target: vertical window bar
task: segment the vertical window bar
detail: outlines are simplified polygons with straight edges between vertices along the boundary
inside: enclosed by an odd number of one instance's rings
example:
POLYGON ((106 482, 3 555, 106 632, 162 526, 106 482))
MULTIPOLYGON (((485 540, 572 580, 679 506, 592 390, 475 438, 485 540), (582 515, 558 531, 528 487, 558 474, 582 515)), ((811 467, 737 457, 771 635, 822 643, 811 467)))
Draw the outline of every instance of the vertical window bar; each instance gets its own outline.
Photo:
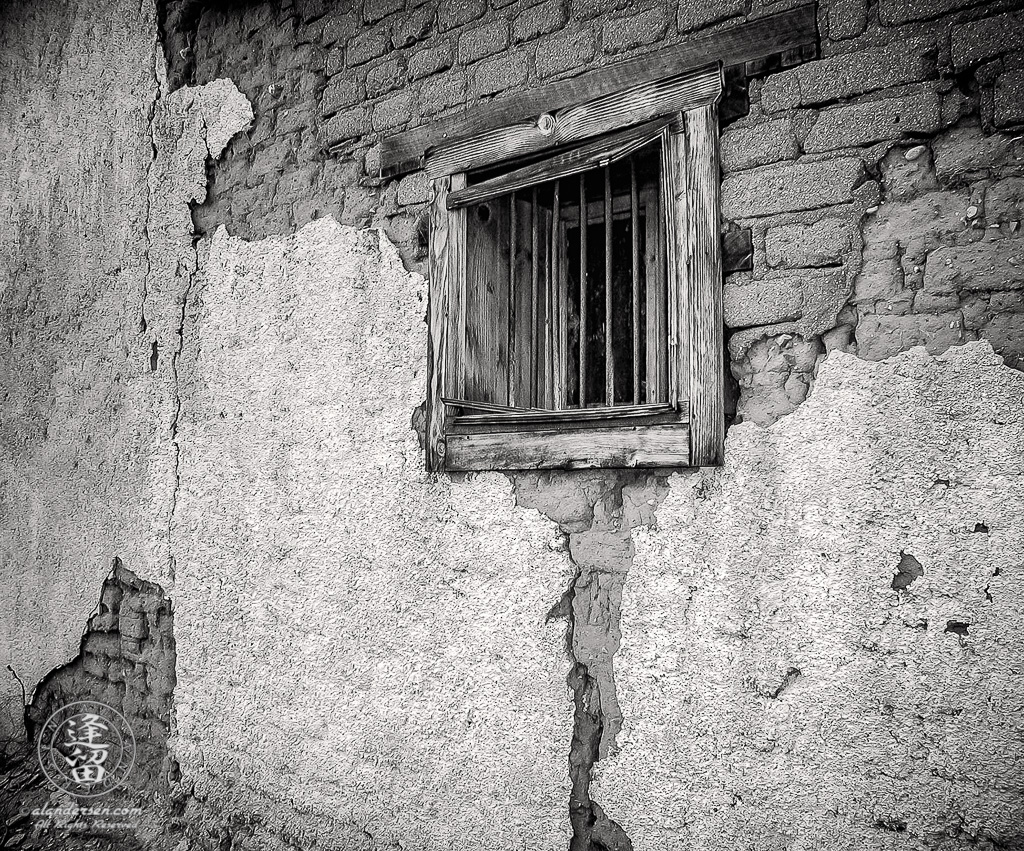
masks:
POLYGON ((564 392, 564 374, 561 330, 562 326, 563 304, 561 280, 560 233, 560 181, 555 179, 553 190, 551 252, 551 285, 553 309, 551 326, 552 342, 552 387, 554 408, 561 409, 565 407, 564 392))
POLYGON ((613 406, 615 400, 612 319, 613 308, 612 287, 613 269, 612 246, 612 204, 611 171, 609 166, 604 166, 605 208, 604 212, 605 226, 605 367, 606 405, 613 406))
POLYGON ((536 407, 539 403, 538 334, 539 312, 538 308, 539 292, 539 259, 538 255, 539 241, 539 232, 538 195, 537 188, 533 187, 531 199, 531 331, 530 335, 531 349, 531 404, 536 407))
POLYGON ((518 222, 517 224, 516 192, 509 194, 509 276, 508 289, 507 388, 507 402, 509 406, 516 406, 517 402, 515 390, 517 368, 516 345, 516 256, 518 252, 517 238, 518 222))
POLYGON ((579 216, 580 238, 579 299, 579 385, 578 402, 581 409, 586 407, 587 367, 587 232, 588 224, 587 220, 585 175, 581 174, 579 180, 579 216))
POLYGON ((639 204, 635 162, 632 155, 629 159, 630 169, 631 195, 632 274, 632 296, 631 305, 632 309, 633 377, 633 404, 640 404, 640 320, 639 301, 640 295, 639 272, 639 204))

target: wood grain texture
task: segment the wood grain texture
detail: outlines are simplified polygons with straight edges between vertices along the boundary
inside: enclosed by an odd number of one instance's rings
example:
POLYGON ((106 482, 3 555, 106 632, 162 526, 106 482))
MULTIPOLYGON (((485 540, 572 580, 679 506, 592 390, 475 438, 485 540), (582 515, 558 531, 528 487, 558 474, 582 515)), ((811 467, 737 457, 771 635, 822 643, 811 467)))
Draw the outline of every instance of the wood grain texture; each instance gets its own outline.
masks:
POLYGON ((634 427, 582 428, 570 431, 547 430, 477 434, 449 434, 445 468, 451 471, 536 469, 626 468, 645 467, 690 466, 688 426, 684 424, 634 427))
POLYGON ((604 329, 605 351, 605 403, 610 406, 615 404, 615 370, 613 332, 613 223, 611 173, 609 166, 604 167, 604 193, 605 201, 604 222, 605 244, 605 316, 604 329))
POLYGON ((647 202, 646 217, 645 267, 647 271, 647 287, 645 293, 645 315, 646 403, 662 402, 668 399, 666 374, 667 360, 666 356, 667 340, 665 295, 666 291, 666 263, 664 241, 663 207, 661 200, 662 189, 660 184, 647 202))
POLYGON ((663 198, 666 206, 665 223, 665 245, 667 257, 667 335, 668 343, 666 376, 670 401, 677 404, 690 398, 688 370, 689 354, 690 271, 686 246, 688 219, 686 191, 686 140, 681 116, 665 140, 663 148, 663 198))
POLYGON ((692 462, 697 466, 721 464, 724 444, 724 346, 721 243, 720 232, 720 180, 717 107, 709 106, 686 112, 684 119, 687 151, 686 166, 686 195, 689 230, 686 241, 691 293, 690 326, 692 353, 689 366, 692 462))
POLYGON ((467 399, 504 404, 508 402, 508 319, 510 264, 509 259, 509 202, 505 199, 497 199, 466 211, 467 219, 465 308, 466 326, 464 341, 464 395, 467 399))
POLYGON ((455 208, 480 202, 506 193, 538 184, 578 174, 620 160, 655 140, 667 122, 662 120, 649 122, 554 156, 542 161, 475 184, 462 191, 453 193, 448 198, 449 208, 455 208))
POLYGON ((717 63, 703 69, 631 87, 558 112, 553 116, 554 128, 553 132, 542 132, 535 122, 518 123, 496 129, 436 150, 427 157, 425 168, 429 176, 438 176, 456 171, 470 170, 581 141, 668 114, 687 109, 716 100, 722 91, 722 71, 717 63))
POLYGON ((500 432, 509 430, 514 426, 529 424, 545 424, 550 427, 561 425, 571 428, 579 424, 591 424, 599 422, 608 422, 624 418, 633 418, 671 413, 678 417, 680 413, 666 403, 658 404, 624 405, 607 408, 548 410, 495 411, 487 413, 466 414, 448 418, 451 424, 464 426, 471 425, 490 425, 500 432))
MULTIPOLYGON (((384 140, 381 152, 382 177, 413 170, 421 165, 425 154, 432 149, 519 122, 534 126, 536 116, 638 85, 705 66, 711 60, 730 66, 773 55, 801 45, 818 43, 816 4, 805 5, 704 35, 699 35, 647 55, 594 70, 578 76, 498 99, 490 103, 384 140)), ((325 143, 329 146, 339 140, 328 138, 325 143)))
POLYGON ((449 322, 449 242, 451 238, 448 225, 450 215, 446 205, 446 198, 451 186, 451 177, 434 180, 432 186, 432 200, 429 213, 430 223, 430 236, 428 265, 429 283, 428 306, 428 339, 427 362, 428 385, 425 408, 426 418, 426 467, 431 472, 443 469, 445 450, 445 406, 441 398, 448 393, 446 386, 449 322))
POLYGON ((588 296, 587 229, 587 217, 586 180, 584 175, 579 176, 579 200, 578 223, 580 236, 579 279, 579 352, 578 356, 579 382, 578 404, 581 409, 586 406, 586 393, 588 370, 587 336, 588 332, 587 313, 588 296))

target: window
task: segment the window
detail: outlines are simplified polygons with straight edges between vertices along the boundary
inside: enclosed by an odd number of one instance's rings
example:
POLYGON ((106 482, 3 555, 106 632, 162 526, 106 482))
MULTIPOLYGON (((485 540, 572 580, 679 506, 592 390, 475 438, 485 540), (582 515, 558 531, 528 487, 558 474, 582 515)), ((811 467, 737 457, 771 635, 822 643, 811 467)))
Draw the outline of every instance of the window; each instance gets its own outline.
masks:
POLYGON ((724 436, 717 100, 721 92, 721 68, 714 66, 630 89, 536 121, 523 143, 514 127, 442 151, 426 168, 435 170, 430 243, 430 369, 427 420, 427 464, 433 470, 691 466, 719 463, 724 436))

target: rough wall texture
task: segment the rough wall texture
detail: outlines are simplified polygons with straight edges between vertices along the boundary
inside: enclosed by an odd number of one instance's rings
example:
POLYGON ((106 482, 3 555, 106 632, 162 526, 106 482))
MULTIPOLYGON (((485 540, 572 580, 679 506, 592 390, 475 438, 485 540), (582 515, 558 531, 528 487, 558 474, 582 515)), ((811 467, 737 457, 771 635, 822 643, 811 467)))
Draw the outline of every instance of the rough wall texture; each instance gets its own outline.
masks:
MULTIPOLYGON (((73 3, 5 4, 0 9, 0 221, 0 483, 0 585, 4 590, 4 612, 0 620, 0 671, 10 664, 29 690, 50 670, 74 656, 101 583, 115 555, 141 573, 160 562, 159 528, 151 518, 152 443, 157 425, 148 418, 162 391, 148 368, 149 344, 141 325, 147 263, 145 229, 148 200, 146 174, 153 154, 147 127, 156 89, 153 9, 135 1, 98 5, 73 3)), ((21 726, 22 696, 18 683, 4 670, 0 682, 0 736, 12 735, 21 726)))
POLYGON ((699 849, 1024 848, 1024 785, 1020 691, 1024 587, 1020 554, 1024 548, 1024 375, 1004 367, 986 343, 972 343, 933 358, 920 348, 875 365, 836 353, 823 362, 814 392, 797 412, 769 429, 740 424, 730 432, 723 469, 674 477, 654 530, 636 532, 636 556, 622 595, 622 646, 616 660, 619 699, 625 715, 618 754, 602 762, 595 794, 629 833, 636 848, 699 849))
MULTIPOLYGON (((607 474, 458 478, 424 476, 412 421, 425 389, 424 285, 422 271, 427 184, 421 173, 382 183, 376 176, 380 137, 495 96, 659 47, 701 27, 779 9, 761 3, 423 2, 167 2, 160 17, 171 86, 163 86, 151 9, 23 3, 0 11, 1 214, 12 222, 2 245, 1 575, 10 591, 0 651, 30 686, 73 655, 110 558, 165 587, 174 606, 179 656, 170 746, 182 769, 153 837, 199 848, 564 848, 637 847, 1021 847, 1019 715, 1009 678, 1021 663, 1013 554, 1020 552, 1020 378, 976 345, 937 361, 919 353, 866 365, 923 342, 932 353, 982 337, 1013 367, 1021 358, 1021 14, 1012 2, 829 0, 820 6, 821 60, 750 79, 750 112, 722 133, 725 218, 753 230, 754 270, 726 281, 726 315, 741 418, 764 424, 811 402, 771 431, 744 424, 730 439, 726 470, 706 476, 607 474)), ((5 680, 3 723, 14 727, 22 712, 17 683, 5 680)), ((140 707, 155 694, 149 675, 136 677, 140 707)))
MULTIPOLYGON (((738 417, 766 424, 794 409, 807 395, 817 363, 833 348, 874 360, 925 342, 934 353, 954 343, 987 338, 1012 366, 1020 364, 1023 310, 1020 281, 1001 278, 994 270, 1021 259, 1019 244, 1024 153, 1012 133, 991 134, 1024 124, 1014 93, 1019 91, 1022 45, 998 34, 1022 27, 1017 0, 918 3, 829 0, 820 5, 821 59, 749 80, 749 113, 722 132, 723 210, 728 224, 753 230, 754 269, 728 278, 725 297, 732 374, 739 386, 738 417)), ((693 32, 767 14, 793 3, 731 2, 632 3, 555 0, 540 3, 470 0, 455 2, 251 3, 225 7, 189 0, 188 26, 168 43, 188 50, 167 52, 177 75, 201 82, 224 76, 234 79, 255 106, 254 129, 234 141, 211 176, 210 197, 196 212, 197 225, 211 234, 220 223, 246 239, 287 232, 327 213, 344 223, 383 227, 409 267, 424 271, 428 184, 420 172, 387 182, 377 179, 379 138, 500 96, 679 42, 693 32)))
POLYGON ((346 847, 565 849, 568 837, 568 751, 572 728, 563 625, 544 618, 572 578, 568 558, 551 545, 557 529, 533 511, 515 507, 510 481, 495 473, 457 482, 427 476, 410 416, 422 397, 424 280, 405 271, 394 248, 378 232, 354 230, 324 218, 288 238, 247 243, 219 231, 212 242, 182 363, 181 476, 173 539, 178 562, 175 602, 179 653, 174 750, 194 796, 211 811, 253 813, 306 846, 314 839, 346 847))

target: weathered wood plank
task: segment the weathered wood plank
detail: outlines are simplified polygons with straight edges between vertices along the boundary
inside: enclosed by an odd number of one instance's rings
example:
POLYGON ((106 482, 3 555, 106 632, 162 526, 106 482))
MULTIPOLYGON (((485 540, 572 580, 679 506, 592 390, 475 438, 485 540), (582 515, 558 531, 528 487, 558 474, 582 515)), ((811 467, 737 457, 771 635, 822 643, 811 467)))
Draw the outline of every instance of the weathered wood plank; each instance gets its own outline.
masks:
POLYGON ((654 404, 624 405, 603 408, 548 410, 506 410, 483 413, 466 414, 448 418, 451 423, 462 425, 491 425, 502 431, 507 431, 513 426, 530 423, 539 423, 552 425, 603 422, 628 417, 635 417, 676 411, 670 404, 654 404))
POLYGON ((639 197, 635 164, 634 160, 630 158, 631 247, 632 251, 631 276, 632 291, 631 296, 632 367, 633 377, 633 401, 636 405, 640 404, 640 248, 639 221, 639 197))
MULTIPOLYGON (((385 176, 419 168, 425 153, 431 149, 480 134, 626 88, 698 68, 715 59, 727 66, 754 60, 818 41, 815 3, 808 4, 715 32, 696 36, 648 55, 615 64, 507 97, 384 140, 381 154, 382 172, 385 176)), ((327 139, 328 146, 338 140, 327 139)))
POLYGON ((540 120, 514 124, 437 149, 427 156, 425 168, 430 177, 461 170, 470 170, 576 142, 716 100, 722 91, 721 67, 716 64, 703 69, 629 88, 550 115, 545 115, 540 120))
POLYGON ((691 308, 689 294, 689 267, 686 243, 688 228, 686 189, 686 142, 681 117, 663 144, 663 198, 666 205, 665 226, 665 247, 667 258, 667 334, 668 344, 666 371, 669 400, 677 404, 689 398, 688 364, 690 351, 689 340, 689 312, 691 308))
POLYGON ((535 406, 543 402, 539 392, 540 364, 540 328, 539 323, 541 314, 539 306, 540 246, 540 210, 538 200, 538 189, 534 186, 531 195, 531 314, 530 339, 531 352, 530 385, 530 403, 535 406))
POLYGON ((467 225, 466 262, 464 361, 464 397, 485 402, 506 403, 508 384, 508 317, 510 268, 508 234, 509 224, 509 203, 504 199, 496 199, 466 211, 472 222, 467 225))
POLYGON ((646 403, 662 402, 668 399, 665 379, 667 334, 665 323, 665 268, 664 229, 661 200, 662 189, 660 184, 647 201, 646 220, 645 267, 647 271, 645 340, 646 403))
POLYGON ((452 471, 617 467, 622 468, 676 466, 690 466, 688 428, 686 424, 609 428, 585 428, 569 431, 546 430, 477 434, 449 434, 445 468, 452 471))
POLYGON ((426 402, 426 464, 429 471, 443 470, 446 447, 445 438, 445 405, 442 399, 447 395, 462 395, 454 391, 456 370, 453 358, 459 358, 459 348, 452 338, 457 323, 458 303, 453 297, 460 289, 458 265, 462 254, 455 246, 463 236, 459 229, 464 225, 464 214, 453 216, 446 206, 447 195, 460 176, 442 178, 433 182, 430 215, 428 322, 428 384, 426 402))
POLYGON ((536 340, 533 330, 536 326, 533 279, 533 259, 534 255, 533 230, 533 219, 535 213, 531 200, 532 195, 516 196, 516 213, 515 250, 512 260, 516 285, 513 293, 515 305, 515 323, 512 329, 516 357, 512 365, 513 373, 514 396, 517 405, 524 406, 535 404, 532 394, 535 358, 536 354, 534 348, 536 340))
POLYGON ((507 381, 507 403, 511 406, 515 406, 517 397, 516 386, 517 366, 518 362, 516 344, 516 281, 518 246, 518 222, 516 197, 514 193, 508 197, 508 234, 509 240, 507 306, 507 338, 508 358, 507 381))
POLYGON ((689 111, 684 115, 687 150, 686 169, 687 179, 686 194, 689 223, 687 246, 691 286, 690 324, 692 345, 689 373, 691 413, 691 452, 693 465, 714 465, 722 462, 725 422, 723 397, 724 387, 722 268, 719 210, 720 181, 717 107, 711 106, 689 111))
POLYGON ((509 192, 557 179, 572 176, 618 160, 654 141, 667 122, 662 120, 649 122, 533 164, 512 171, 495 178, 477 183, 457 193, 452 193, 448 199, 449 208, 455 208, 477 203, 509 192))

